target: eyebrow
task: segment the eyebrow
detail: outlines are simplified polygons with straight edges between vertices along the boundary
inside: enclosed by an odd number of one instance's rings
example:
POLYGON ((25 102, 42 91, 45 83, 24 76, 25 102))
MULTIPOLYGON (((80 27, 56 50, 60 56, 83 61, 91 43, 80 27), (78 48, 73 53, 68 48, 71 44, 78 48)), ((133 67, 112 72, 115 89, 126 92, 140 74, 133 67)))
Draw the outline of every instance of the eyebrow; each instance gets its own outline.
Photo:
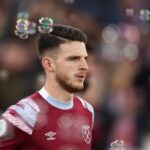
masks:
MULTIPOLYGON (((77 59, 82 57, 83 56, 73 55, 71 56, 69 56, 64 59, 77 59)), ((83 57, 86 59, 88 58, 88 55, 83 57)))

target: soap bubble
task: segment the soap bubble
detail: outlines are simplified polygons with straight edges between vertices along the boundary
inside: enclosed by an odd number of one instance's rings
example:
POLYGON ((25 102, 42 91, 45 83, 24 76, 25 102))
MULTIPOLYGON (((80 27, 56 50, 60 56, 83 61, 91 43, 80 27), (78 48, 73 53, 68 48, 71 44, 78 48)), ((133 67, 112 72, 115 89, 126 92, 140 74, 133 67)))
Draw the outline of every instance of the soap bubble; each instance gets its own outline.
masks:
POLYGON ((17 14, 17 18, 24 19, 26 20, 29 19, 29 13, 27 12, 20 12, 17 14))
POLYGON ((28 32, 29 34, 28 30, 29 20, 28 21, 29 15, 29 14, 25 12, 19 12, 17 15, 17 19, 16 24, 17 22, 15 33, 16 35, 23 39, 27 39, 28 37, 28 32))
POLYGON ((52 19, 48 17, 42 17, 39 21, 39 26, 37 27, 37 24, 35 22, 31 21, 29 21, 29 14, 26 12, 19 12, 17 15, 16 25, 15 30, 15 35, 20 37, 22 39, 27 39, 29 35, 33 35, 37 32, 37 28, 40 33, 49 33, 53 31, 53 19, 52 19))
POLYGON ((53 31, 53 20, 50 18, 46 17, 42 17, 39 21, 40 26, 39 24, 38 29, 38 31, 42 33, 49 33, 53 31))
POLYGON ((9 76, 9 72, 8 71, 4 69, 0 69, 0 80, 8 80, 9 76))
POLYGON ((127 8, 126 11, 126 15, 130 17, 132 17, 134 14, 134 10, 131 8, 127 8))
POLYGON ((111 145, 110 150, 124 150, 124 141, 122 140, 115 140, 115 141, 111 143, 111 145))
POLYGON ((35 22, 31 22, 30 20, 28 27, 28 32, 30 35, 34 35, 36 32, 36 26, 37 26, 35 22))
POLYGON ((145 21, 149 21, 150 19, 150 11, 147 9, 141 9, 140 12, 140 20, 145 21))

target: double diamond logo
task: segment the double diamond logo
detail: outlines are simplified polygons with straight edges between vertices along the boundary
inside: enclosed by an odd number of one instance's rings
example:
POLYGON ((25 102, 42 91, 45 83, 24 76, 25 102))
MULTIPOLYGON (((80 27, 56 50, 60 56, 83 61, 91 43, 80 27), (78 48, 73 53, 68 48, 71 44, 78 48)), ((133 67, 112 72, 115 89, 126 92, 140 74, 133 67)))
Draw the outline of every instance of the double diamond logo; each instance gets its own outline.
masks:
POLYGON ((45 134, 46 137, 47 135, 47 140, 55 140, 56 138, 56 133, 51 131, 45 134))
POLYGON ((90 144, 91 140, 91 133, 90 126, 88 125, 83 125, 82 128, 82 134, 84 141, 88 144, 90 144))

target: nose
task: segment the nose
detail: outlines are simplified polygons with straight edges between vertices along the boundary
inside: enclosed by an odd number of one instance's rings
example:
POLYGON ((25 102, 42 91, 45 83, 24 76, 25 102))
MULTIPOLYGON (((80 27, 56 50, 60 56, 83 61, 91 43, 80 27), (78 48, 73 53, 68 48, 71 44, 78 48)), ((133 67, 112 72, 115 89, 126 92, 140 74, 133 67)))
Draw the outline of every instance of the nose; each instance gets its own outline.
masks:
POLYGON ((82 59, 80 63, 79 68, 82 70, 88 70, 88 65, 86 59, 82 59))

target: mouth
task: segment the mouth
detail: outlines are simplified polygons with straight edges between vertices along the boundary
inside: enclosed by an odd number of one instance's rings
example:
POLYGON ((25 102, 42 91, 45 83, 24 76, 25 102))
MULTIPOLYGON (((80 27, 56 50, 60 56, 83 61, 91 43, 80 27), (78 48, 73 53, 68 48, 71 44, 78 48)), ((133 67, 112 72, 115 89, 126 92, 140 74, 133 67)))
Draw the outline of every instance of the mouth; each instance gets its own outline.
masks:
POLYGON ((75 77, 79 80, 83 81, 85 79, 85 75, 78 75, 75 77))
POLYGON ((77 78, 81 78, 81 79, 85 77, 83 76, 77 76, 77 78))

